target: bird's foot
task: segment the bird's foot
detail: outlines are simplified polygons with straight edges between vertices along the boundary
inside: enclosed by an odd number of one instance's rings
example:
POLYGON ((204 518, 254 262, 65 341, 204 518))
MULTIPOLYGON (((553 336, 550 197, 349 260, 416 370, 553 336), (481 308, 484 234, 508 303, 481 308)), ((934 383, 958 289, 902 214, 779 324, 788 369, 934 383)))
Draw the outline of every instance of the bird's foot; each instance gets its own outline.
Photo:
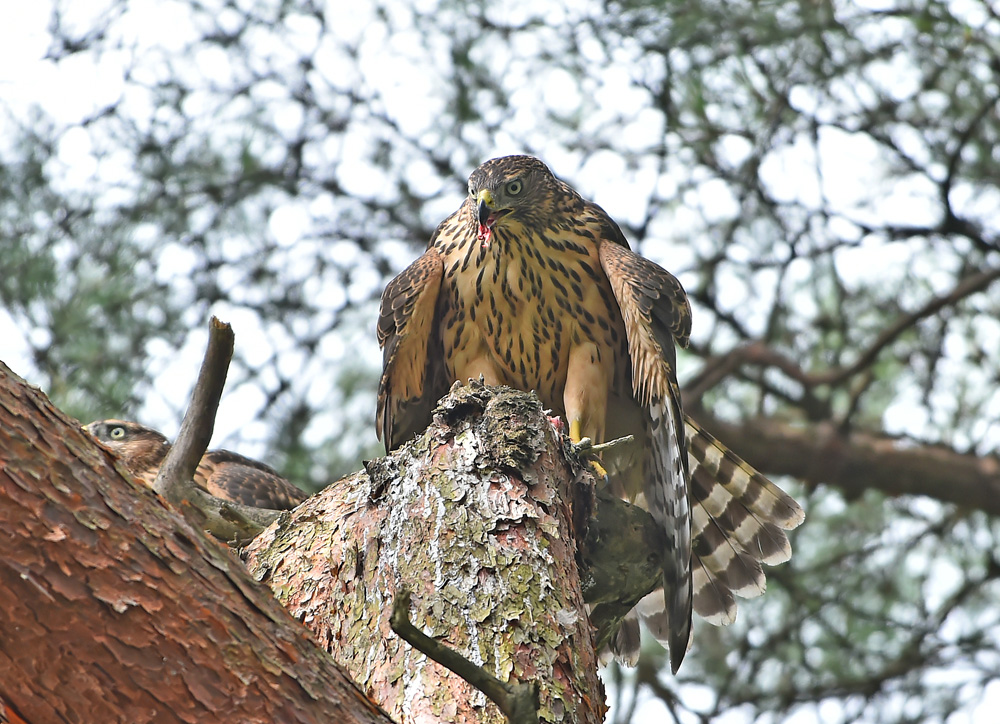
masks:
POLYGON ((576 442, 572 443, 575 452, 582 457, 587 458, 587 463, 595 477, 606 482, 608 481, 608 475, 607 471, 596 456, 599 454, 590 437, 585 437, 576 442))

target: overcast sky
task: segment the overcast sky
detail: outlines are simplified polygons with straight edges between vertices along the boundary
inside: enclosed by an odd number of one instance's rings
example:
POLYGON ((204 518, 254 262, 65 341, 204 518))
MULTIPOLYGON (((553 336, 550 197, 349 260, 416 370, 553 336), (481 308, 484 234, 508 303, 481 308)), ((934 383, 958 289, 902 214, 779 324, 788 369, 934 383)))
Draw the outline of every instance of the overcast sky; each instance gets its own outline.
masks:
MULTIPOLYGON (((815 147, 804 138, 769 156, 760 173, 778 199, 813 206, 824 203, 840 214, 832 222, 846 238, 857 232, 856 224, 879 219, 911 224, 934 224, 934 188, 917 176, 886 188, 878 150, 867 135, 823 128, 815 147), (868 203, 877 190, 879 201, 877 208, 868 203)), ((59 122, 71 124, 122 96, 124 86, 122 69, 133 61, 132 55, 109 53, 98 61, 85 52, 56 65, 43 59, 49 43, 49 2, 8 2, 0 28, 0 92, 7 107, 23 122, 32 104, 39 104, 59 122)), ((416 52, 402 33, 388 49, 359 4, 356 12, 345 13, 335 31, 358 42, 366 83, 378 87, 387 107, 416 129, 433 121, 438 110, 427 99, 433 95, 424 74, 412 73, 401 79, 400 70, 416 52)), ((547 162, 617 218, 638 222, 644 214, 645 186, 676 183, 676 179, 656 176, 651 169, 626 171, 620 158, 607 153, 585 158, 564 152, 556 139, 537 138, 547 162), (623 178, 621 183, 608 183, 608 178, 623 178)), ((170 0, 132 0, 127 17, 116 25, 122 35, 135 41, 134 52, 179 52, 196 33, 170 0)), ((186 395, 201 358, 207 335, 193 333, 179 354, 166 349, 152 373, 167 381, 173 398, 151 396, 142 420, 174 435, 181 390, 186 395)), ((240 451, 252 455, 259 454, 267 431, 259 421, 248 424, 261 404, 259 389, 230 386, 219 413, 215 444, 222 444, 237 432, 251 444, 240 451)), ((904 245, 860 246, 836 257, 858 285, 892 277, 913 261, 904 245)), ((708 180, 686 202, 699 213, 686 217, 683 209, 673 218, 670 233, 680 237, 707 218, 732 216, 736 202, 719 182, 708 180)), ((58 150, 66 187, 85 186, 99 168, 90 137, 81 129, 66 134, 58 150)), ((565 70, 553 69, 541 78, 524 77, 524 94, 543 94, 550 105, 576 108, 580 90, 565 70)), ((620 66, 611 65, 594 95, 600 105, 622 113, 638 103, 620 66)), ((6 314, 0 312, 0 339, 4 340, 3 359, 16 372, 27 375, 31 368, 24 340, 36 332, 19 328, 6 314)), ((904 396, 889 408, 885 420, 888 432, 922 435, 926 429, 925 406, 904 396)), ((308 219, 300 207, 292 204, 274 211, 268 227, 282 246, 293 247, 307 231, 308 219)), ((212 311, 236 326, 238 343, 264 358, 270 349, 247 341, 266 333, 243 307, 221 305, 212 311)), ((370 325, 361 324, 338 344, 344 359, 361 355, 377 364, 378 352, 372 332, 374 308, 370 325)), ((623 140, 640 147, 662 131, 657 116, 636 109, 635 122, 622 132, 623 140)), ((905 64, 887 62, 878 81, 901 94, 910 92, 916 76, 905 64)), ((680 244, 664 243, 646 251, 663 264, 682 270, 693 261, 680 244)), ((360 194, 376 193, 383 179, 359 160, 352 190, 360 194)), ((326 289, 325 294, 367 295, 374 280, 359 267, 356 290, 326 289)), ((927 265, 927 276, 942 292, 954 277, 944 271, 935 276, 934 257, 915 261, 927 265)), ((750 151, 745 140, 734 136, 726 142, 722 151, 735 162, 750 151)), ((460 192, 429 205, 428 213, 442 217, 460 201, 460 192)), ((104 7, 106 3, 87 0, 66 5, 82 19, 104 7)), ((792 105, 815 109, 820 101, 804 88, 792 93, 792 105)), ((970 721, 988 721, 1000 695, 1000 691, 972 713, 970 721)), ((495 154, 523 151, 512 138, 499 138, 495 154)), ((984 202, 958 188, 955 201, 959 207, 984 202)), ((921 138, 902 139, 915 158, 924 153, 921 138)), ((224 72, 224 61, 198 63, 205 73, 224 72)), ((818 716, 804 711, 794 722, 811 722, 824 719, 822 706, 818 716)), ((8 120, 0 117, 0 145, 12 136, 3 132, 8 120)), ((510 3, 510 14, 538 3, 510 3)), ((404 265, 416 251, 403 251, 398 264, 404 265)), ((515 122, 530 126, 534 119, 522 117, 515 122)), ((309 28, 302 28, 303 42, 309 42, 309 28)), ((733 722, 744 721, 739 712, 733 712, 733 722)), ((990 438, 1000 445, 1000 429, 990 438)), ((339 152, 354 153, 349 143, 339 152)), ((315 390, 320 399, 330 391, 315 390)), ((184 265, 180 254, 172 263, 184 265)), ((269 344, 277 344, 272 329, 269 344)))

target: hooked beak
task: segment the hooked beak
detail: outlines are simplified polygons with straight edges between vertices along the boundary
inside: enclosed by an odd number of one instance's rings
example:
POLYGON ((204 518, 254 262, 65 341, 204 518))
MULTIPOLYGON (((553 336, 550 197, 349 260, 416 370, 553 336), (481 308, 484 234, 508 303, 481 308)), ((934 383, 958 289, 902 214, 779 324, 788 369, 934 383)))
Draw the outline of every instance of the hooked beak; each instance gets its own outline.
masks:
POLYGON ((478 200, 477 214, 479 227, 477 238, 482 244, 484 248, 488 246, 491 239, 493 228, 500 218, 510 212, 510 208, 494 209, 494 198, 491 192, 487 189, 482 189, 477 196, 478 200))
POLYGON ((492 212, 492 206, 494 202, 493 196, 489 190, 484 189, 479 192, 478 197, 479 202, 478 207, 478 219, 481 227, 491 228, 492 224, 491 221, 495 222, 495 219, 491 220, 489 217, 492 212))

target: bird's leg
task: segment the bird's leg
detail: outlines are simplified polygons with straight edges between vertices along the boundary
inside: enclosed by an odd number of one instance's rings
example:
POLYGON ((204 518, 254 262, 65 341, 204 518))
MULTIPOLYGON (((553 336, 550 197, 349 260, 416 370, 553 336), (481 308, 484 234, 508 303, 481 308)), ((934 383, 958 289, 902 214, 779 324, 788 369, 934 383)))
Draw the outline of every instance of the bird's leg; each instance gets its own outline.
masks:
POLYGON ((588 453, 593 443, 603 442, 608 396, 608 371, 603 363, 600 349, 592 342, 585 342, 574 345, 569 354, 566 382, 563 393, 563 398, 571 442, 580 453, 589 457, 588 462, 594 473, 601 479, 608 480, 607 472, 593 453, 588 453))

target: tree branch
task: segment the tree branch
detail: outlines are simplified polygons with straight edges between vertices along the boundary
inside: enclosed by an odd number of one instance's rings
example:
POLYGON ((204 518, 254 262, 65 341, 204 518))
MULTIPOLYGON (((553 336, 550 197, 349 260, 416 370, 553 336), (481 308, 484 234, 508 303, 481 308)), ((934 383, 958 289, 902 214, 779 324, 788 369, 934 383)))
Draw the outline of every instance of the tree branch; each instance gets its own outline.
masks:
POLYGON ((392 630, 416 649, 462 678, 490 698, 504 714, 510 724, 538 724, 539 687, 537 682, 526 682, 511 684, 501 681, 457 652, 423 633, 409 621, 410 591, 402 588, 394 599, 390 621, 392 630))
POLYGON ((280 511, 257 508, 219 499, 197 487, 194 482, 195 472, 212 438, 215 418, 221 398, 234 348, 234 334, 230 325, 213 316, 209 324, 209 339, 205 355, 191 399, 177 438, 160 467, 153 487, 155 491, 180 509, 193 522, 219 539, 239 544, 251 539, 280 516, 280 511))
POLYGON ((392 723, 388 716, 366 696, 280 605, 269 590, 252 579, 239 561, 149 490, 121 477, 112 454, 50 403, 46 397, 0 364, 0 642, 0 718, 12 712, 27 722, 84 721, 152 721, 165 724, 196 721, 392 723))
POLYGON ((853 363, 842 367, 811 373, 806 371, 795 361, 759 341, 733 350, 723 355, 706 360, 703 370, 683 389, 683 399, 688 402, 700 399, 704 393, 730 375, 743 364, 750 364, 776 368, 808 388, 824 385, 836 385, 866 369, 876 360, 881 351, 919 321, 936 313, 942 309, 956 304, 965 298, 985 289, 1000 277, 1000 268, 992 268, 973 274, 960 280, 951 291, 943 295, 933 297, 918 309, 900 317, 881 332, 872 344, 861 353, 853 363))
POLYGON ((156 492, 172 503, 179 506, 191 499, 195 487, 193 481, 196 470, 209 445, 214 429, 215 418, 224 387, 234 348, 234 335, 230 325, 213 316, 209 324, 209 339, 202 366, 177 438, 161 465, 153 487, 156 492))
POLYGON ((872 344, 851 365, 819 374, 807 375, 806 380, 809 385, 826 384, 837 384, 871 365, 881 351, 917 322, 936 313, 942 309, 956 304, 965 298, 985 289, 994 281, 1000 277, 1000 267, 983 271, 961 279, 949 293, 932 298, 921 307, 913 312, 904 315, 883 330, 872 344))
POLYGON ((767 418, 750 419, 738 424, 724 422, 699 412, 695 416, 704 427, 751 464, 768 475, 791 475, 811 485, 828 484, 840 488, 851 498, 876 489, 890 496, 922 495, 944 502, 980 510, 992 515, 1000 515, 1000 458, 959 453, 944 447, 929 446, 911 447, 889 438, 857 432, 844 436, 831 424, 812 424, 805 428, 767 418))
MULTIPOLYGON (((474 384, 454 387, 433 412, 433 422, 423 434, 386 457, 368 462, 366 471, 334 483, 296 508, 280 526, 271 526, 244 549, 249 570, 265 578, 294 617, 306 621, 335 658, 401 722, 438 721, 474 723, 497 720, 500 715, 472 675, 465 680, 414 650, 393 631, 392 610, 403 586, 412 591, 414 624, 427 634, 508 685, 538 683, 538 718, 568 724, 599 724, 606 711, 593 629, 587 615, 576 549, 593 506, 593 482, 582 466, 566 460, 567 441, 532 394, 474 384)), ((450 660, 442 663, 466 676, 467 668, 450 660)))

